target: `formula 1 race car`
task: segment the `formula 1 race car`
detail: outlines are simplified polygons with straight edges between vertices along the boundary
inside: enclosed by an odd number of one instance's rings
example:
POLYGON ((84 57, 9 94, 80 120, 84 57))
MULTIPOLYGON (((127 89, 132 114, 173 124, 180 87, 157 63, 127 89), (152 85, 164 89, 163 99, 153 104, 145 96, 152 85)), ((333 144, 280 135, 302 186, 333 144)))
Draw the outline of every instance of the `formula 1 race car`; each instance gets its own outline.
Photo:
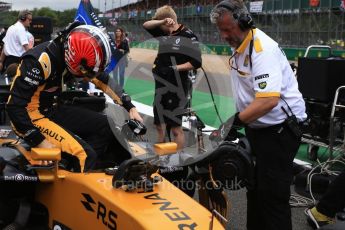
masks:
MULTIPOLYGON (((164 179, 153 173, 154 167, 148 168, 142 161, 132 160, 120 166, 117 172, 106 172, 74 173, 58 168, 58 162, 61 158, 60 151, 56 149, 33 149, 29 152, 14 140, 2 139, 1 143, 3 146, 1 162, 6 167, 2 168, 2 187, 7 186, 6 182, 22 183, 25 190, 25 185, 35 184, 36 188, 35 195, 35 201, 39 203, 41 207, 40 213, 42 220, 37 224, 47 224, 52 229, 159 229, 163 226, 168 229, 208 229, 213 218, 211 213, 177 188, 164 179), (130 180, 131 176, 126 179, 133 184, 127 184, 125 189, 120 186, 120 181, 124 186, 127 170, 136 170, 137 175, 132 178, 136 180, 130 180), (37 160, 47 160, 55 162, 47 166, 37 165, 37 160), (29 161, 21 165, 14 165, 14 160, 29 161), (155 175, 151 178, 146 178, 150 174, 155 175), (122 178, 117 173, 123 173, 122 178)), ((218 221, 214 220, 212 229, 224 229, 218 221)))
MULTIPOLYGON (((0 226, 5 229, 141 229, 225 229, 228 210, 228 200, 224 189, 234 189, 234 180, 239 180, 239 186, 243 187, 247 183, 248 173, 247 167, 252 163, 247 150, 243 144, 217 140, 207 143, 207 147, 201 152, 199 148, 188 147, 182 152, 176 152, 176 143, 153 144, 153 142, 142 138, 135 138, 127 132, 135 132, 139 129, 129 121, 119 127, 114 121, 114 130, 120 131, 128 150, 132 157, 121 163, 118 167, 106 168, 85 173, 79 173, 70 171, 64 167, 60 149, 48 149, 30 148, 13 134, 9 126, 1 127, 0 150, 0 184, 1 188, 0 197, 0 226), (188 167, 194 176, 194 182, 199 185, 199 203, 164 178, 158 172, 163 168, 169 170, 177 167, 188 167)), ((105 111, 111 118, 115 111, 105 111)))

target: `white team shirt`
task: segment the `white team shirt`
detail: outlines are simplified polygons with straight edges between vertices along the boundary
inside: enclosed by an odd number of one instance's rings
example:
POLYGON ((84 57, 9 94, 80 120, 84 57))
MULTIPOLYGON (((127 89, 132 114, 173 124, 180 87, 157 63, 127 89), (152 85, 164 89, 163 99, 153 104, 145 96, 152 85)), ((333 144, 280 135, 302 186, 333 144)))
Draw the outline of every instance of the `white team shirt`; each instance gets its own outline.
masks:
POLYGON ((29 49, 33 48, 34 46, 34 36, 28 31, 26 31, 28 41, 28 45, 29 49))
POLYGON ((278 105, 269 112, 255 121, 249 124, 249 127, 256 128, 261 128, 283 123, 287 116, 280 107, 284 107, 291 116, 291 112, 286 104, 287 103, 299 121, 304 121, 307 117, 305 110, 305 103, 298 89, 298 84, 293 72, 285 55, 276 42, 259 29, 254 29, 250 32, 237 50, 232 50, 236 53, 230 61, 231 69, 231 76, 235 102, 236 102, 236 107, 239 112, 243 111, 255 98, 262 97, 282 97, 286 102, 280 99, 278 105), (252 48, 251 61, 250 63, 249 50, 252 42, 252 48), (239 71, 233 69, 237 67, 239 71))
POLYGON ((26 30, 24 26, 21 22, 17 21, 16 23, 8 28, 6 35, 3 39, 4 45, 4 51, 6 56, 13 56, 20 57, 25 51, 24 47, 22 46, 29 44, 29 43, 26 30))

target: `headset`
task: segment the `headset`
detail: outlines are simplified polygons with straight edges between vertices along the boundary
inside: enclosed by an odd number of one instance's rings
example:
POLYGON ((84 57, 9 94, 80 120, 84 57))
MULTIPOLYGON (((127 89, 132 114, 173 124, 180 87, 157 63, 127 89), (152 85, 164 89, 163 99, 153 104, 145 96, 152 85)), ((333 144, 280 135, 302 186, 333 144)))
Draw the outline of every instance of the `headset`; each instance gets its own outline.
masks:
MULTIPOLYGON (((253 19, 249 13, 243 13, 243 12, 239 14, 234 12, 237 10, 227 1, 225 0, 226 1, 222 1, 218 4, 217 4, 215 8, 224 8, 232 12, 234 19, 237 21, 240 28, 243 31, 254 28, 254 23, 253 19)), ((244 7, 246 8, 245 5, 244 7)))
POLYGON ((19 14, 18 19, 22 21, 25 21, 27 19, 27 15, 31 15, 32 13, 30 11, 24 10, 26 11, 21 11, 19 14))
POLYGON ((252 60, 251 58, 253 50, 254 40, 253 29, 255 28, 254 21, 250 14, 249 14, 247 9, 245 5, 242 6, 244 10, 239 12, 240 13, 236 12, 239 11, 239 8, 232 6, 228 0, 224 0, 215 6, 215 9, 221 8, 225 8, 226 9, 232 13, 234 19, 236 20, 239 27, 242 31, 246 31, 246 30, 250 29, 252 34, 252 40, 250 41, 249 50, 249 61, 251 69, 252 67, 252 60))

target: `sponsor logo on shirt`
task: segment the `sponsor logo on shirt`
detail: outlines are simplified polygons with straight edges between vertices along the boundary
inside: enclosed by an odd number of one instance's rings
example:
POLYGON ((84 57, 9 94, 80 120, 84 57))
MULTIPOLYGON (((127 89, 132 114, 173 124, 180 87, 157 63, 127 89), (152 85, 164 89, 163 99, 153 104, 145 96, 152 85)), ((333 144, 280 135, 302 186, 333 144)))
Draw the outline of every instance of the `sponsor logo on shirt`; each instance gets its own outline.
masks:
POLYGON ((176 51, 180 50, 180 46, 181 38, 177 38, 175 41, 175 44, 174 42, 172 49, 174 50, 178 50, 176 51))
POLYGON ((248 67, 249 61, 249 55, 246 55, 244 61, 243 66, 248 67))
POLYGON ((265 81, 263 82, 258 83, 259 88, 261 89, 265 89, 267 85, 267 82, 265 81))
POLYGON ((255 77, 255 81, 266 78, 269 78, 269 74, 263 74, 255 77))

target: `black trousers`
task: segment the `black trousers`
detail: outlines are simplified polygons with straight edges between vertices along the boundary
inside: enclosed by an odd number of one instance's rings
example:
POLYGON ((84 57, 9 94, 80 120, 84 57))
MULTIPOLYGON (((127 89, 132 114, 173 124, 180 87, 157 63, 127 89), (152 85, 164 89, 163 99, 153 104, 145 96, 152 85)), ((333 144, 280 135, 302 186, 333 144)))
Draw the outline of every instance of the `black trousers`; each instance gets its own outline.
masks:
POLYGON ((318 211, 327 216, 331 217, 335 217, 335 213, 342 211, 345 207, 345 169, 341 174, 337 176, 335 180, 331 183, 330 187, 327 190, 325 194, 320 200, 316 207, 318 211))
POLYGON ((247 229, 251 230, 255 229, 272 230, 292 230, 291 217, 291 210, 289 205, 290 191, 290 187, 293 177, 293 160, 298 150, 300 143, 300 139, 293 135, 291 131, 283 125, 277 125, 266 128, 258 129, 246 128, 246 135, 250 143, 252 151, 256 158, 254 188, 247 191, 247 229))

